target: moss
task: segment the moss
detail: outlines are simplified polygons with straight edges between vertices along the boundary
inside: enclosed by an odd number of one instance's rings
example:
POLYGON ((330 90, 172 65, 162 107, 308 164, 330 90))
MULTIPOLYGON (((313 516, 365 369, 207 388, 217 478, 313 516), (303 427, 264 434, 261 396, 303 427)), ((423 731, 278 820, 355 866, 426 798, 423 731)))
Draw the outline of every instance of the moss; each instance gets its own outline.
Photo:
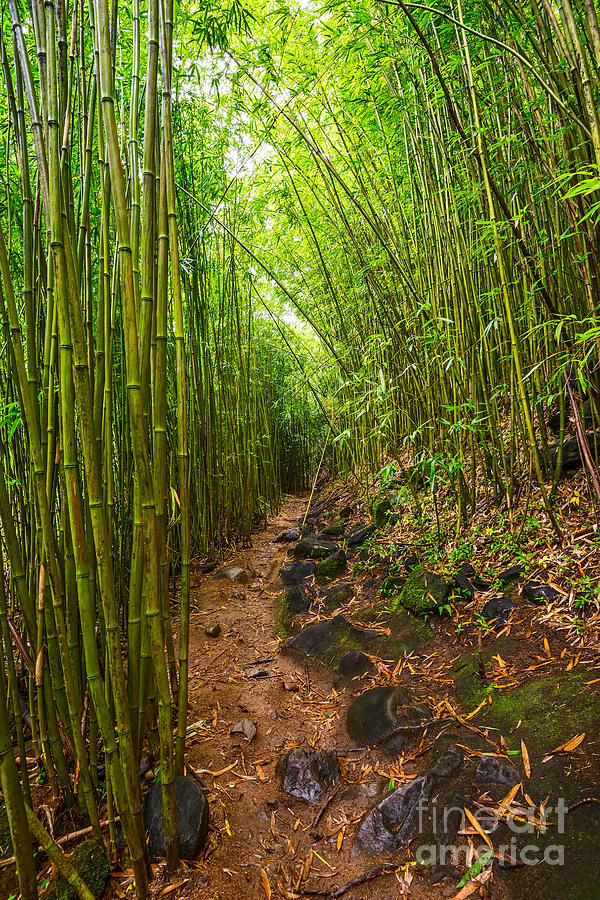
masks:
POLYGON ((317 563, 315 570, 315 578, 320 582, 332 579, 339 575, 345 570, 346 566, 345 560, 337 558, 333 555, 317 563))
POLYGON ((321 534, 328 537, 339 537, 343 536, 345 529, 345 523, 339 521, 333 524, 321 529, 321 534))
MULTIPOLYGON (((98 898, 104 894, 110 870, 109 862, 103 845, 101 841, 88 840, 79 845, 68 858, 72 865, 81 876, 93 895, 98 898)), ((48 900, 77 900, 77 894, 59 874, 48 895, 48 900)))
POLYGON ((284 640, 292 634, 293 628, 294 616, 287 598, 285 594, 281 594, 276 598, 275 603, 274 617, 275 621, 275 632, 280 639, 284 640))
POLYGON ((432 627, 425 619, 414 617, 401 607, 395 607, 388 597, 354 613, 357 621, 367 623, 371 622, 388 628, 390 633, 379 635, 372 644, 370 649, 376 655, 389 659, 400 659, 405 653, 421 649, 433 636, 432 627))
POLYGON ((390 603, 394 609, 404 608, 416 616, 422 616, 436 611, 441 603, 445 602, 445 598, 441 594, 441 589, 444 585, 440 579, 426 572, 423 566, 419 564, 411 573, 406 580, 403 587, 396 596, 390 598, 390 603))

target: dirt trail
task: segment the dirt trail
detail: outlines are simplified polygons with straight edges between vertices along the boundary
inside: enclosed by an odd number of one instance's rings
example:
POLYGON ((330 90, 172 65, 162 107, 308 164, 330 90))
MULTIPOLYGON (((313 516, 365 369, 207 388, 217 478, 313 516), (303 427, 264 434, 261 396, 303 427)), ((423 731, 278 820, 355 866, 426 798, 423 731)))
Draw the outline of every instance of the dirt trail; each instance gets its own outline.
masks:
MULTIPOLYGON (((286 896, 278 892, 273 875, 289 890, 297 881, 311 854, 310 875, 303 887, 322 890, 340 886, 370 868, 368 862, 349 863, 350 840, 355 829, 345 825, 359 819, 385 781, 373 771, 370 784, 344 785, 314 829, 313 824, 319 808, 297 801, 281 792, 274 766, 284 750, 295 745, 337 750, 343 771, 349 781, 362 769, 368 750, 357 753, 344 728, 345 691, 325 668, 279 653, 274 620, 274 597, 282 591, 277 572, 286 559, 288 546, 272 543, 280 531, 296 526, 306 507, 307 498, 294 498, 285 503, 280 514, 253 538, 253 546, 227 560, 227 565, 244 567, 249 579, 245 585, 216 579, 211 575, 193 575, 193 609, 190 645, 191 674, 189 724, 198 723, 196 734, 187 742, 187 759, 209 791, 211 828, 205 853, 197 871, 188 871, 189 882, 180 888, 180 896, 217 900, 266 898, 260 869, 270 876, 274 897, 286 896), (245 717, 256 724, 257 735, 250 743, 243 735, 229 733, 232 726, 245 717), (218 621, 222 632, 217 639, 205 637, 205 626, 218 621), (297 684, 298 691, 285 690, 285 681, 297 684), (253 677, 256 669, 266 670, 266 676, 253 677), (324 837, 316 842, 310 836, 316 831, 324 837), (337 846, 338 835, 343 834, 340 851, 337 846)), ((394 876, 387 876, 349 893, 353 900, 366 897, 391 898, 400 896, 394 876)), ((374 866, 388 862, 384 858, 370 862, 374 866)), ((433 896, 412 892, 413 897, 433 896)))
MULTIPOLYGON (((467 693, 457 694, 453 666, 455 660, 472 658, 480 628, 471 607, 453 623, 443 618, 427 623, 429 637, 419 653, 405 652, 401 663, 376 659, 373 674, 344 683, 325 667, 281 651, 276 632, 274 599, 283 591, 278 572, 287 557, 289 545, 273 543, 277 533, 296 526, 306 507, 307 497, 290 498, 264 531, 254 536, 252 546, 222 563, 245 570, 244 583, 193 572, 192 582, 193 609, 190 648, 190 709, 186 760, 207 789, 210 803, 210 833, 201 859, 186 865, 174 896, 207 900, 291 898, 335 890, 376 867, 406 864, 402 870, 354 887, 345 895, 355 900, 377 897, 381 900, 410 896, 414 900, 453 898, 458 890, 456 877, 436 883, 418 872, 408 852, 349 858, 359 820, 389 786, 407 783, 431 764, 427 755, 436 745, 436 729, 413 743, 404 757, 393 760, 374 749, 359 749, 349 740, 344 718, 351 700, 373 684, 395 684, 406 675, 415 701, 434 709, 448 697, 457 710, 471 688, 482 690, 475 674, 467 679, 467 693), (282 793, 275 767, 282 753, 294 746, 337 751, 343 778, 340 786, 317 822, 318 805, 310 806, 282 793), (230 731, 243 718, 257 726, 253 741, 230 731), (206 637, 205 627, 217 622, 222 630, 217 638, 206 637)), ((565 740, 579 729, 595 736, 600 728, 594 700, 588 712, 579 699, 573 720, 544 701, 554 683, 541 680, 550 667, 566 686, 556 685, 558 699, 576 681, 580 654, 575 659, 559 634, 549 631, 538 608, 522 604, 502 644, 493 633, 485 638, 485 663, 498 691, 491 710, 497 710, 506 737, 517 731, 534 751, 531 782, 523 777, 529 791, 545 790, 543 754, 559 743, 560 725, 565 740), (523 711, 511 711, 506 722, 501 718, 505 692, 534 677, 540 679, 541 695, 531 694, 523 711), (535 708, 543 709, 552 726, 536 748, 535 708)), ((530 895, 536 900, 567 896, 561 884, 546 889, 547 866, 524 870, 530 895)), ((522 896, 516 872, 483 887, 484 896, 500 900, 522 896)), ((579 851, 572 851, 567 864, 575 882, 589 886, 587 866, 579 851)), ((363 600, 350 601, 348 614, 370 596, 368 573, 345 577, 351 579, 363 600)), ((577 761, 578 771, 596 767, 595 744, 577 761)), ((466 699, 461 713, 493 702, 484 692, 483 701, 466 699)), ((558 785, 572 774, 567 759, 559 761, 558 785)), ((567 895, 575 900, 600 897, 592 891, 567 895)), ((575 685, 575 697, 586 697, 590 688, 575 685)), ((153 885, 158 896, 167 884, 160 877, 153 885)), ((581 796, 572 776, 571 802, 581 796)), ((317 603, 308 618, 314 620, 321 608, 317 603)), ((471 797, 479 790, 463 784, 471 797)), ((585 832, 594 833, 596 817, 585 832)))

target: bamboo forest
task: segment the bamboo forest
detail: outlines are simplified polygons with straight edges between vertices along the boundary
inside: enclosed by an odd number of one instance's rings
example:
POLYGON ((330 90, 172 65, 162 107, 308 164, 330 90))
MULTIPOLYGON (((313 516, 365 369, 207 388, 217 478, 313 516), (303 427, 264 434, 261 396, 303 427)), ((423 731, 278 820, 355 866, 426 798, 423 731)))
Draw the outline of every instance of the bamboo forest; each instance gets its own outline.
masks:
POLYGON ((0 24, 0 900, 353 898, 600 900, 600 28, 595 0, 5 0, 0 24))

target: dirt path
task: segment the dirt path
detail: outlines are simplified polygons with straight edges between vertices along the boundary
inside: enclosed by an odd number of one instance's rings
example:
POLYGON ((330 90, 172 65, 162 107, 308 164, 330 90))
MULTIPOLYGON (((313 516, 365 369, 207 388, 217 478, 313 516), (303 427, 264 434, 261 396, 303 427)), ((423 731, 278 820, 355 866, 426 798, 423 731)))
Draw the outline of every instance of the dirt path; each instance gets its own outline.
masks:
MULTIPOLYGON (((391 661, 372 658, 376 669, 368 676, 344 683, 324 667, 280 651, 276 630, 274 599, 283 591, 278 573, 287 556, 288 545, 273 543, 277 533, 296 526, 306 507, 307 497, 290 498, 264 531, 253 537, 253 546, 222 563, 243 570, 242 582, 195 572, 192 579, 193 614, 190 647, 190 700, 187 761, 207 789, 210 803, 210 833, 201 859, 185 865, 173 896, 207 900, 293 898, 336 889, 376 867, 405 864, 402 869, 354 887, 345 895, 355 900, 377 897, 381 900, 410 896, 414 900, 436 900, 457 895, 457 877, 437 883, 418 873, 409 853, 350 856, 358 822, 387 788, 407 783, 428 766, 428 754, 436 742, 436 731, 426 732, 398 759, 353 745, 345 728, 345 714, 351 700, 373 684, 395 684, 407 678, 415 701, 435 709, 448 698, 463 715, 478 704, 456 692, 455 661, 475 652, 479 627, 471 609, 452 623, 443 618, 430 623, 426 648, 391 661), (337 751, 343 778, 340 786, 316 823, 319 807, 297 801, 282 792, 275 767, 282 753, 295 746, 337 751), (244 718, 257 728, 252 741, 231 729, 244 718), (205 628, 216 622, 222 628, 218 637, 206 637, 205 628)), ((489 709, 502 713, 503 693, 542 671, 561 670, 570 685, 579 661, 555 633, 541 630, 540 608, 521 605, 509 636, 498 644, 493 634, 486 636, 485 661, 499 697, 489 709)), ((544 769, 542 754, 558 744, 559 725, 568 739, 581 724, 585 709, 578 705, 573 721, 549 708, 542 717, 552 716, 552 727, 539 748, 534 745, 536 707, 541 709, 550 685, 541 680, 541 694, 529 697, 529 707, 499 720, 507 737, 517 729, 533 751, 531 793, 544 769)), ((526 870, 535 900, 566 896, 562 886, 544 888, 548 869, 526 870)), ((523 896, 511 874, 483 887, 484 895, 499 900, 523 896)), ((348 616, 357 602, 361 609, 371 593, 368 571, 349 577, 362 598, 349 602, 348 616)), ((590 712, 582 731, 597 735, 597 714, 590 712)), ((576 881, 586 881, 586 864, 572 874, 576 881)), ((159 878, 153 885, 158 897, 167 884, 159 878)), ((322 608, 317 603, 308 618, 313 622, 322 608)), ((476 798, 478 791, 465 783, 463 787, 476 798)), ((589 768, 589 753, 577 765, 589 768)), ((466 688, 479 685, 474 674, 466 688)), ((577 686, 576 697, 591 689, 577 686)), ((593 892, 571 897, 600 897, 593 892)))

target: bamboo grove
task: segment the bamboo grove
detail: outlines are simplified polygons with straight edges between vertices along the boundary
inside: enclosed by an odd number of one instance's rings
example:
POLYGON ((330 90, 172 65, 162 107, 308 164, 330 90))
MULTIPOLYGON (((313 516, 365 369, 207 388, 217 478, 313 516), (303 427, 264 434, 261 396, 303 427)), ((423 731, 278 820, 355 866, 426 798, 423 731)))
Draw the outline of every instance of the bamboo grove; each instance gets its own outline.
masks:
POLYGON ((183 773, 186 730, 191 557, 246 538, 278 503, 281 489, 305 486, 313 450, 306 435, 319 426, 309 402, 284 400, 292 385, 288 355, 261 337, 264 330, 228 242, 212 230, 198 240, 199 214, 178 211, 173 102, 173 2, 154 0, 122 10, 105 2, 10 2, 1 35, 4 194, 0 230, 0 319, 2 323, 0 467, 1 568, 0 621, 4 663, 0 697, 0 771, 23 899, 37 896, 34 848, 39 843, 83 898, 91 896, 34 812, 25 743, 73 826, 87 824, 98 839, 106 821, 113 854, 122 833, 139 897, 147 896, 149 868, 142 816, 139 761, 145 747, 159 759, 169 869, 179 861, 174 777, 183 773), (171 599, 178 610, 177 642, 171 625, 171 599), (19 771, 12 750, 18 745, 19 771))
POLYGON ((319 335, 335 383, 325 381, 335 440, 331 450, 341 467, 367 465, 377 472, 388 454, 407 450, 428 481, 444 480, 454 494, 462 523, 482 492, 515 503, 522 473, 531 469, 556 530, 561 530, 550 500, 560 473, 561 455, 548 467, 546 451, 578 412, 586 456, 593 469, 598 421, 598 113, 600 62, 597 14, 595 2, 425 3, 332 1, 314 10, 275 4, 225 56, 232 107, 242 110, 237 121, 273 150, 247 183, 248 204, 256 210, 248 235, 270 222, 260 253, 319 335), (561 420, 555 437, 545 423, 553 416, 561 420))

